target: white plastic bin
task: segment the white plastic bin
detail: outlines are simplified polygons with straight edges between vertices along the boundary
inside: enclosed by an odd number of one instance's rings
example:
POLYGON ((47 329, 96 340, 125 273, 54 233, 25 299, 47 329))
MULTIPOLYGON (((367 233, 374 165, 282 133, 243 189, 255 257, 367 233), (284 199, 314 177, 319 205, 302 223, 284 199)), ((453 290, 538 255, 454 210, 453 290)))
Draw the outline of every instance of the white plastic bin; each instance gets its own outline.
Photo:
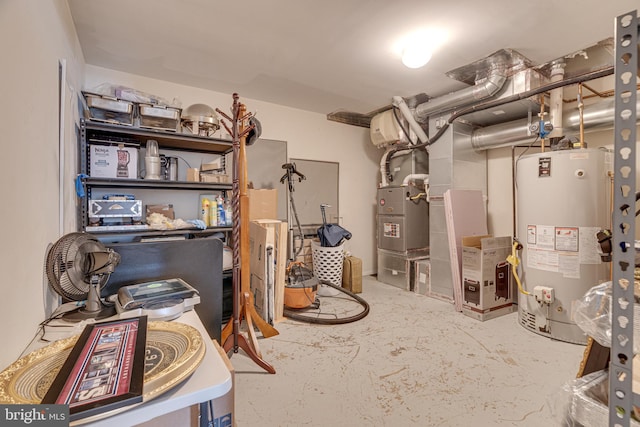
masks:
MULTIPOLYGON (((337 286, 341 286, 342 282, 344 251, 344 243, 335 247, 322 247, 319 242, 312 241, 311 245, 312 249, 313 269, 314 274, 319 280, 323 280, 331 283, 337 286)), ((323 296, 335 296, 341 293, 340 291, 329 286, 321 284, 318 290, 318 295, 323 296)))

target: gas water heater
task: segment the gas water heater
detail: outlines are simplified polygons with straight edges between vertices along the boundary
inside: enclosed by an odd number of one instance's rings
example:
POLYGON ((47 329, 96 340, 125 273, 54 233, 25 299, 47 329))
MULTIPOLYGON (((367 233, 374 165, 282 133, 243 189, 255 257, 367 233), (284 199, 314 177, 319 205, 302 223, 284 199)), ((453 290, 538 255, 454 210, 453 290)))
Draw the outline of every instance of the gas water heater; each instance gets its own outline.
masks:
POLYGON ((602 229, 610 229, 610 205, 612 153, 604 149, 576 149, 546 152, 524 156, 516 163, 517 205, 517 237, 522 245, 521 260, 521 281, 526 294, 519 292, 518 306, 519 320, 522 326, 536 333, 567 342, 585 344, 587 337, 574 322, 574 309, 576 302, 592 287, 609 280, 609 265, 601 261, 596 233, 602 229))

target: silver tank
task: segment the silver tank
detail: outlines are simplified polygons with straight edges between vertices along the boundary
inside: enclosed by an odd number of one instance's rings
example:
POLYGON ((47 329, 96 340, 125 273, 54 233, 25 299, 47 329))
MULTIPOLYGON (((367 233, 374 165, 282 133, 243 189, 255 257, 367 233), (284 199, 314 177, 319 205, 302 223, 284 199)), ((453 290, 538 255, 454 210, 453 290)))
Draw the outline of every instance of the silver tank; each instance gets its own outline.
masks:
POLYGON ((610 183, 609 172, 612 168, 612 153, 603 149, 577 149, 539 153, 524 156, 516 163, 517 203, 517 238, 523 246, 521 254, 522 270, 521 277, 524 289, 533 295, 519 294, 518 304, 519 320, 522 326, 536 333, 567 342, 585 344, 587 337, 573 320, 575 303, 592 287, 609 279, 609 264, 601 262, 596 234, 601 229, 610 229, 610 183), (537 287, 538 292, 550 289, 554 296, 551 304, 538 302, 534 295, 537 287))

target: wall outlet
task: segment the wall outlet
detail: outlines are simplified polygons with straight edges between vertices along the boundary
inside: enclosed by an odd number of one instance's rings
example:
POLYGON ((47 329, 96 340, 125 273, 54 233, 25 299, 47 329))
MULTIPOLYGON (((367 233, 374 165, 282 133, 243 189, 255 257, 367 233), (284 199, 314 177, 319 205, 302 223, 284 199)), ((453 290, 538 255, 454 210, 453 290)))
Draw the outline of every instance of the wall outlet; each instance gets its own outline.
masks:
POLYGON ((551 305, 555 299, 554 293, 554 289, 550 287, 542 286, 535 286, 533 290, 533 295, 538 303, 551 305))

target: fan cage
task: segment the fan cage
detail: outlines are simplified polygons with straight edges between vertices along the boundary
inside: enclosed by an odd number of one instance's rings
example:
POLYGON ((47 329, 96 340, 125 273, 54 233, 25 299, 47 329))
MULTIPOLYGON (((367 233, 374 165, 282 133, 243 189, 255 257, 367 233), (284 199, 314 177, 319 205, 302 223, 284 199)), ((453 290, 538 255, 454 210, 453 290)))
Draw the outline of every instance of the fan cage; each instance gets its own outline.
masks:
MULTIPOLYGON (((49 283, 54 290, 64 298, 74 301, 84 300, 92 286, 91 281, 92 275, 87 272, 89 266, 87 260, 92 252, 107 250, 104 245, 93 236, 86 233, 75 232, 64 235, 50 248, 45 267, 49 283)), ((97 275, 99 289, 106 284, 109 274, 97 275)))

